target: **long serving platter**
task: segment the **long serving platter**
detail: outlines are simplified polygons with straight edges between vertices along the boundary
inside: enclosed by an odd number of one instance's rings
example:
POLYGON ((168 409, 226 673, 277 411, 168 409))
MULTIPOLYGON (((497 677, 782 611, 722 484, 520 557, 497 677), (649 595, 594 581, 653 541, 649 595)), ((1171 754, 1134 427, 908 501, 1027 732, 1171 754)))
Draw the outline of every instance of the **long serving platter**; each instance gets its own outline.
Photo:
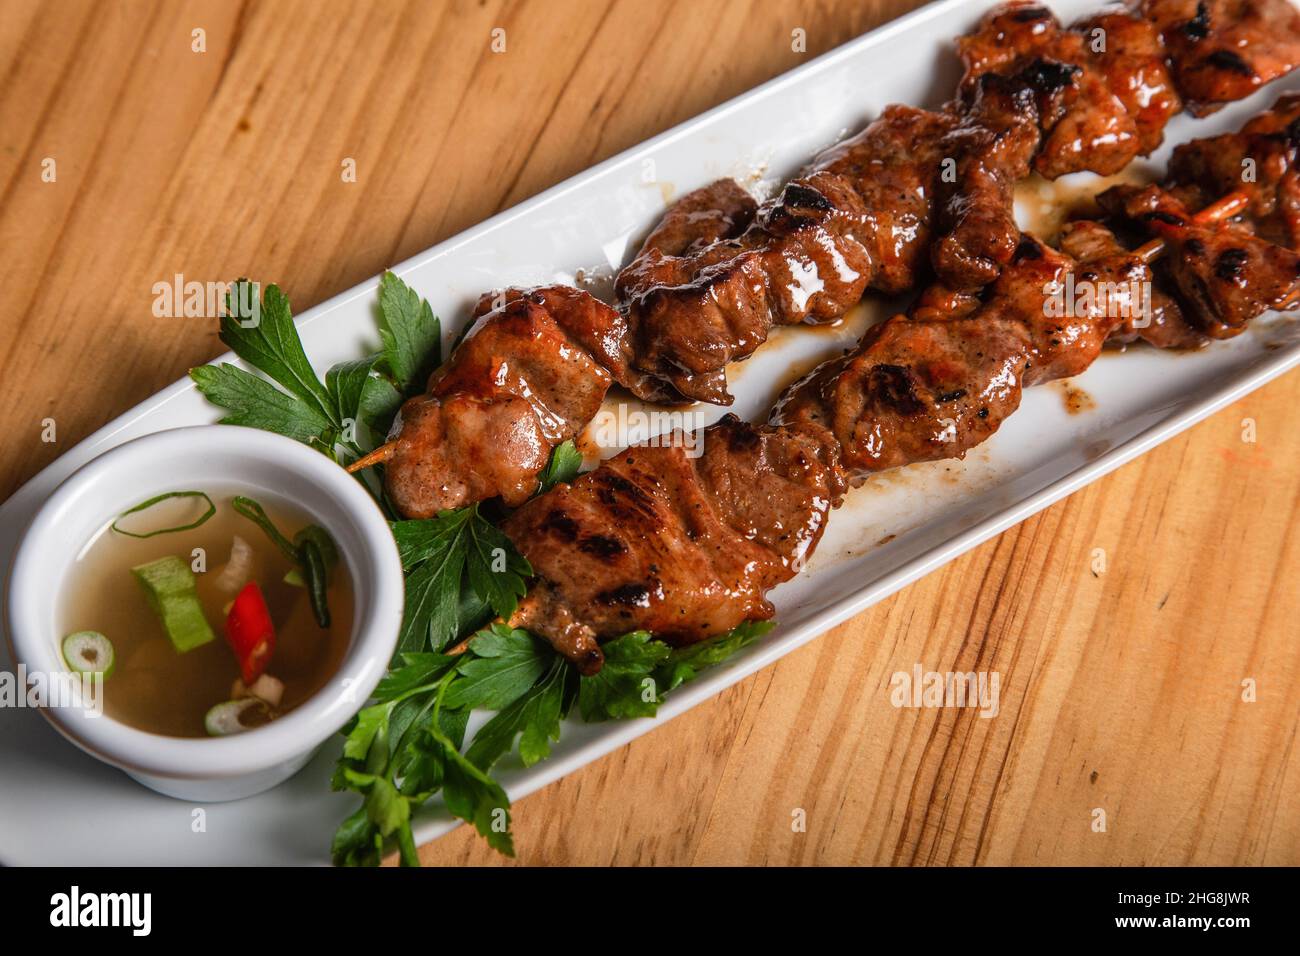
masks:
MULTIPOLYGON (((1091 409, 1073 414, 1059 387, 1027 390, 1021 410, 965 461, 909 468, 872 481, 834 514, 821 547, 803 575, 773 592, 779 625, 760 642, 671 695, 657 718, 601 724, 567 723, 551 757, 530 769, 501 767, 500 779, 515 801, 661 725, 932 570, 1173 436, 1300 363, 1300 324, 1269 315, 1244 335, 1190 356, 1138 348, 1105 356, 1069 387, 1091 397, 1091 409)), ((959 76, 951 42, 996 0, 941 0, 891 23, 640 145, 394 267, 441 314, 448 339, 458 331, 481 291, 512 285, 609 277, 673 196, 722 176, 736 176, 761 191, 793 173, 819 150, 866 123, 891 101, 934 107, 948 96, 959 76)), ((154 794, 68 745, 32 710, 0 707, 0 862, 8 864, 326 864, 333 827, 352 809, 352 797, 330 793, 328 780, 339 746, 329 743, 300 774, 274 790, 242 801, 199 808, 154 794)), ((219 415, 184 378, 110 423, 43 470, 0 507, 0 569, 4 574, 35 508, 75 469, 118 443, 159 430, 214 421, 219 415)), ((852 343, 866 322, 887 312, 887 304, 873 304, 832 330, 786 330, 731 374, 739 416, 760 418, 777 392, 800 372, 852 343)), ((307 351, 319 369, 361 355, 374 338, 375 278, 301 314, 297 322, 307 351)), ((1141 168, 1159 171, 1172 144, 1235 128, 1287 89, 1300 89, 1295 75, 1203 121, 1179 116, 1167 129, 1166 146, 1141 168)), ((458 822, 434 808, 414 828, 419 843, 449 832, 458 822)), ((1066 23, 1102 5, 1101 0, 1058 0, 1049 4, 1066 23)), ((635 403, 613 398, 601 415, 636 425, 635 403)), ((14 671, 4 643, 0 641, 0 671, 14 671)), ((722 415, 723 409, 701 408, 704 422, 722 415)))

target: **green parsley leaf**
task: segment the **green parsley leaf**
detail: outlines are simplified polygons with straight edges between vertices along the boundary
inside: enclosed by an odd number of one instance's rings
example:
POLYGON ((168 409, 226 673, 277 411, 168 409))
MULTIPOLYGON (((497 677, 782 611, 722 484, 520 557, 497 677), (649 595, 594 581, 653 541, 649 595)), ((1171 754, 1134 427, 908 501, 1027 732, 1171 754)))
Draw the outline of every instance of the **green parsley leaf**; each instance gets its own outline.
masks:
POLYGON ((449 710, 444 707, 438 711, 438 725, 443 735, 450 740, 456 749, 460 750, 463 745, 469 717, 469 710, 449 710))
POLYGON ((463 548, 451 547, 432 557, 407 575, 405 587, 405 604, 398 648, 402 652, 424 651, 428 648, 441 651, 457 633, 459 596, 466 553, 463 548))
POLYGON ((255 321, 246 326, 243 319, 236 317, 233 302, 250 302, 255 294, 255 287, 241 278, 227 300, 227 310, 220 322, 220 338, 237 355, 281 385, 337 428, 341 425, 333 401, 308 360, 292 318, 289 302, 276 285, 268 285, 262 295, 260 314, 255 321))
POLYGON ((316 441, 333 446, 333 424, 312 406, 277 388, 269 382, 228 363, 217 365, 199 366, 190 370, 190 376, 207 399, 230 413, 218 421, 224 424, 246 426, 274 432, 304 443, 316 441))
POLYGON ((550 741, 559 741, 562 719, 566 711, 566 685, 575 672, 564 658, 555 654, 546 672, 528 691, 492 717, 479 729, 465 757, 486 773, 503 756, 513 750, 515 738, 519 738, 520 757, 525 766, 530 766, 550 755, 550 741))
POLYGON ((394 759, 395 776, 401 779, 400 789, 403 794, 417 801, 422 802, 435 794, 444 784, 446 763, 444 746, 432 738, 422 727, 420 732, 412 735, 410 741, 394 759))
POLYGON ((531 567, 503 532, 478 514, 477 508, 473 508, 473 519, 468 528, 468 574, 471 587, 501 618, 508 620, 515 610, 519 600, 526 592, 525 577, 532 575, 531 567))
POLYGON ((387 779, 377 778, 371 786, 365 801, 366 813, 381 835, 387 837, 403 825, 409 825, 410 811, 409 803, 387 779))
POLYGON ((648 632, 637 630, 603 645, 605 662, 598 674, 580 679, 578 701, 583 720, 590 722, 611 719, 654 716, 661 701, 661 693, 653 674, 656 668, 669 658, 672 649, 666 644, 652 639, 648 632))
POLYGON ((390 701, 400 699, 421 688, 427 689, 455 665, 461 662, 459 658, 435 653, 408 653, 401 655, 402 665, 391 669, 380 682, 373 693, 378 701, 390 701))
POLYGON ((714 638, 673 650, 665 663, 655 670, 654 676, 662 693, 667 693, 698 676, 700 671, 723 662, 764 635, 775 626, 772 621, 746 621, 727 633, 714 638))
POLYGON ((408 570, 406 586, 406 614, 400 651, 424 650, 426 633, 433 648, 439 651, 465 624, 477 623, 486 608, 507 619, 514 612, 519 597, 526 592, 525 576, 532 570, 505 535, 478 513, 476 506, 441 513, 434 519, 391 522, 404 569, 408 570), (473 599, 462 598, 462 569, 467 575, 473 599))
POLYGON ((454 815, 472 824, 494 849, 506 856, 514 857, 513 839, 510 829, 509 801, 502 787, 462 755, 448 742, 444 744, 447 759, 442 792, 448 810, 454 815))
POLYGON ((473 508, 464 508, 456 510, 444 511, 434 518, 390 522, 404 570, 409 570, 457 546, 459 537, 473 517, 473 508))
POLYGON ((325 386, 333 402, 338 421, 345 429, 350 420, 354 429, 357 422, 364 421, 362 400, 367 384, 373 379, 372 369, 380 356, 372 355, 363 359, 338 363, 326 372, 325 386))
POLYGON ((376 375, 368 378, 363 386, 358 409, 358 415, 376 434, 386 436, 389 432, 394 419, 404 399, 403 395, 388 378, 376 375))
POLYGON ((377 830, 369 817, 367 807, 364 805, 343 821, 337 829, 331 844, 331 858, 336 866, 378 865, 379 859, 374 840, 377 830))
POLYGON ((430 373, 441 364, 440 346, 441 336, 440 322, 433 314, 430 305, 390 270, 381 277, 379 292, 380 328, 384 359, 399 391, 408 394, 421 390, 430 373))
POLYGON ((457 666, 460 676, 449 685, 444 698, 446 707, 457 708, 500 710, 508 706, 531 688, 546 670, 554 654, 550 648, 527 632, 497 624, 472 639, 468 645, 472 652, 457 666))
POLYGON ((370 752, 376 738, 387 733, 388 721, 392 708, 392 703, 381 703, 364 708, 356 715, 355 722, 345 741, 343 755, 347 758, 357 760, 365 760, 370 752))
POLYGON ((583 457, 573 440, 567 440, 554 449, 548 464, 539 477, 540 483, 539 494, 547 492, 558 483, 571 483, 577 475, 583 463, 583 457))

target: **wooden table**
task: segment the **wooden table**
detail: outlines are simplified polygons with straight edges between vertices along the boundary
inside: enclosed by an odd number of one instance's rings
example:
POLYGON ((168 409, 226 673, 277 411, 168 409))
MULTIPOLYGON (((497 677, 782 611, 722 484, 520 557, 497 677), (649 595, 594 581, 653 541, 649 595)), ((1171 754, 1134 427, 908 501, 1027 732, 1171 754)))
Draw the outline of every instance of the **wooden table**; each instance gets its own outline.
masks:
MULTIPOLYGON (((521 863, 1300 864, 1300 761, 1295 743, 1300 679, 1300 377, 1293 373, 943 569, 659 730, 515 806, 521 863), (1000 717, 986 721, 965 710, 895 710, 887 700, 889 675, 918 661, 935 670, 997 669, 1002 676, 1000 717), (1107 551, 1106 573, 1091 572, 1095 548, 1107 551), (1256 422, 1257 442, 1242 442, 1245 418, 1256 422), (1257 700, 1242 701, 1245 679, 1255 680, 1257 700)), ((564 1, 541 3, 143 2, 6 0, 0 8, 0 406, 6 410, 0 498, 100 425, 222 350, 209 320, 154 318, 152 285, 178 273, 202 280, 248 275, 281 283, 299 311, 613 154, 915 6, 906 0, 829 3, 564 1), (506 29, 506 53, 489 50, 495 27, 506 29), (791 51, 793 28, 806 30, 807 53, 791 51), (45 418, 56 420, 57 443, 40 441, 45 418), (352 158, 358 181, 342 182, 341 163, 352 158)), ((492 863, 498 859, 466 829, 423 849, 425 863, 492 863)))

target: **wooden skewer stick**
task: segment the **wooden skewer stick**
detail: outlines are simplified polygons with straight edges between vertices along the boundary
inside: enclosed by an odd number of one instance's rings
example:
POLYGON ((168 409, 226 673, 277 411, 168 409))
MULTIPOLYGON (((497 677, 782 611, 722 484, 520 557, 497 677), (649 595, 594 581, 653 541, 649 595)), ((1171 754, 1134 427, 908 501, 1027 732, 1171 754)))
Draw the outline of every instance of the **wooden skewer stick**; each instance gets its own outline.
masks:
MULTIPOLYGON (((1250 196, 1239 191, 1229 193, 1192 216, 1192 223, 1198 225, 1207 225, 1228 219, 1238 214, 1250 204, 1250 196)), ((1135 249, 1133 255, 1148 264, 1159 258, 1165 250, 1165 240, 1156 238, 1135 249)))
POLYGON ((345 470, 350 474, 389 460, 396 453, 397 441, 390 441, 378 447, 368 454, 347 466, 345 470))

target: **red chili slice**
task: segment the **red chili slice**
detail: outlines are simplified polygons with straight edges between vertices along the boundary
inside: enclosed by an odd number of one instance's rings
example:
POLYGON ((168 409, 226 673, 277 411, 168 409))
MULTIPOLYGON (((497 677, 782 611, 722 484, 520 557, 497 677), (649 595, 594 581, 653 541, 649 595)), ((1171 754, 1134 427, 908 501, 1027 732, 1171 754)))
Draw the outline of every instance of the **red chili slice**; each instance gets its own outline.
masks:
POLYGON ((270 661, 275 646, 275 634, 269 611, 261 591, 256 582, 250 581, 239 593, 235 599, 226 620, 226 637, 236 657, 245 685, 251 685, 265 670, 270 661))

